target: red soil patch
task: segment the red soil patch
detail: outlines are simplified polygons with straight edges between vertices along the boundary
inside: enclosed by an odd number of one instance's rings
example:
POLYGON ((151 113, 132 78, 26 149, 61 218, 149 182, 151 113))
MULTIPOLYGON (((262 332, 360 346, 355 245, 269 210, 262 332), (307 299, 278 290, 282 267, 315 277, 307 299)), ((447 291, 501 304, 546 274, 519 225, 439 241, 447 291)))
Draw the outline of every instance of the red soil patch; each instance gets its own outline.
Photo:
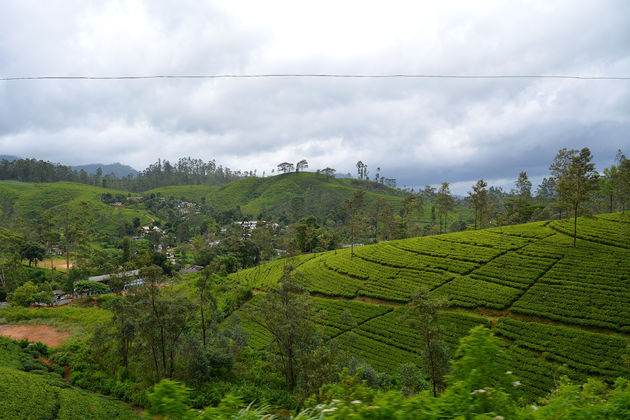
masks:
POLYGON ((68 332, 59 331, 53 327, 42 325, 0 325, 0 335, 6 336, 15 339, 25 339, 31 342, 41 342, 51 347, 56 347, 69 338, 72 335, 68 332))

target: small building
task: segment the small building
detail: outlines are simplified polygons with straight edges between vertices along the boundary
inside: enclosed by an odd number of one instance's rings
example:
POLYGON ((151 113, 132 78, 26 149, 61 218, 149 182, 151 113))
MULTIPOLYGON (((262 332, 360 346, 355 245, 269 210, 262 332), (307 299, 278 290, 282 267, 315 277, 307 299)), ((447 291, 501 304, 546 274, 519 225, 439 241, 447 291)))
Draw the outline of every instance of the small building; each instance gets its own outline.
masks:
POLYGON ((51 306, 59 306, 64 305, 70 303, 72 299, 72 295, 66 293, 62 290, 53 290, 53 296, 51 306))
POLYGON ((200 271, 204 269, 204 266, 194 265, 190 267, 189 268, 180 270, 179 273, 180 274, 184 275, 185 274, 195 273, 200 271))
MULTIPOLYGON (((123 290, 144 285, 144 282, 140 275, 140 270, 136 269, 120 273, 113 274, 113 276, 125 279, 125 284, 123 290)), ((106 275, 92 276, 87 279, 90 281, 102 282, 106 283, 112 278, 111 274, 104 274, 106 275)))

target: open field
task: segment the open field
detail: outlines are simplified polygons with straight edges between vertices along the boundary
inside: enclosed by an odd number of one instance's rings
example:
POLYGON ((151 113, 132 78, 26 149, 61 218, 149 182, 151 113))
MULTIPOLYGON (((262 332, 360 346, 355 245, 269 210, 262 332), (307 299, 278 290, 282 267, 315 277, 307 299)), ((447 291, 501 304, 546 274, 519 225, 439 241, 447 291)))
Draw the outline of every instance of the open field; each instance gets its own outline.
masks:
POLYGON ((53 327, 46 325, 30 325, 0 324, 0 335, 18 340, 25 339, 30 342, 41 342, 50 347, 56 347, 63 343, 66 340, 72 336, 68 331, 60 331, 53 327))

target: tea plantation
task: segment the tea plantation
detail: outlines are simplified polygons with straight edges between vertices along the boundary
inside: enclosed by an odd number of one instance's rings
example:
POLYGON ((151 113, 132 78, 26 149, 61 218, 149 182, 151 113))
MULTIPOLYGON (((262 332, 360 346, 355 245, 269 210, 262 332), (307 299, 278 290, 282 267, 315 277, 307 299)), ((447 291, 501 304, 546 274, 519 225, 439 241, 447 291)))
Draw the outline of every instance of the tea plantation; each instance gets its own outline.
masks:
MULTIPOLYGON (((447 343, 453 349, 472 327, 481 324, 491 326, 504 341, 515 375, 522 383, 523 396, 527 401, 543 396, 556 386, 556 380, 563 374, 581 382, 591 375, 608 380, 621 376, 630 376, 630 214, 617 213, 578 219, 577 247, 573 247, 573 219, 543 222, 395 241, 355 248, 353 257, 348 249, 299 257, 295 262, 282 260, 232 275, 232 279, 264 290, 276 286, 285 264, 293 265, 313 299, 320 315, 316 321, 325 329, 325 335, 380 371, 395 373, 403 362, 420 363, 420 334, 405 323, 405 305, 420 285, 429 288, 432 294, 447 301, 449 307, 441 316, 447 343)), ((250 344, 263 347, 270 339, 252 325, 244 324, 253 336, 250 344)))
POLYGON ((47 348, 39 343, 31 344, 0 337, 0 396, 0 418, 13 419, 100 419, 104 418, 121 419, 135 419, 139 418, 131 407, 115 399, 81 390, 67 384, 62 377, 63 370, 57 366, 44 364, 39 357, 47 353, 47 348))

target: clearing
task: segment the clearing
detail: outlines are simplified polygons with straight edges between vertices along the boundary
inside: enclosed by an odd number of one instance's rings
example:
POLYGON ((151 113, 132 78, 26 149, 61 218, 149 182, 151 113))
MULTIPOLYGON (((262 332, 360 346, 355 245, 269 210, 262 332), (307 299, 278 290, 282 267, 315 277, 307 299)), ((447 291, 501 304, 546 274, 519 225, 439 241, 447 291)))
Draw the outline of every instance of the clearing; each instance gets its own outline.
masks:
POLYGON ((62 331, 58 331, 56 328, 44 325, 23 325, 7 324, 5 325, 0 325, 0 335, 9 337, 18 340, 25 339, 31 342, 41 342, 50 347, 57 347, 71 336, 70 332, 62 331))

